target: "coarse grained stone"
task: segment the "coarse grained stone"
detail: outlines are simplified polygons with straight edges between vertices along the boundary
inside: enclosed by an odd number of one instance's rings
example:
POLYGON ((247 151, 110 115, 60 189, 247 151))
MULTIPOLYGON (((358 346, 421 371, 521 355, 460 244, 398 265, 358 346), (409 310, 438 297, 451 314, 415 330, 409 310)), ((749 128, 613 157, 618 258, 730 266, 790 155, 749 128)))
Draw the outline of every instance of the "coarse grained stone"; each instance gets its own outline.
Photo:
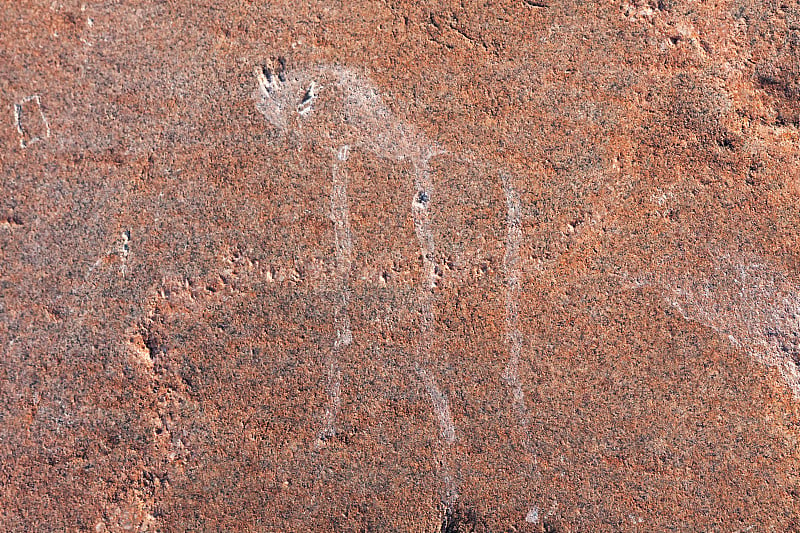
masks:
POLYGON ((798 144, 798 5, 747 1, 571 2, 191 2, 6 2, 0 11, 0 217, 0 530, 17 531, 793 531, 800 528, 798 458, 800 290, 798 144))

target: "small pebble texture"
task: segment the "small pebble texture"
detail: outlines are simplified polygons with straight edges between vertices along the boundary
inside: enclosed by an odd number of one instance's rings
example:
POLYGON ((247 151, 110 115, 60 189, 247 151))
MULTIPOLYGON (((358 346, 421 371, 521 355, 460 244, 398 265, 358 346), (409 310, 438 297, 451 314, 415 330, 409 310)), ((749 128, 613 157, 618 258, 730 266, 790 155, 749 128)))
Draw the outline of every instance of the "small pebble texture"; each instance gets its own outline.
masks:
POLYGON ((790 2, 655 0, 585 2, 572 0, 350 1, 27 0, 2 2, 0 21, 0 531, 11 532, 297 531, 510 532, 800 531, 800 129, 800 3, 790 2))

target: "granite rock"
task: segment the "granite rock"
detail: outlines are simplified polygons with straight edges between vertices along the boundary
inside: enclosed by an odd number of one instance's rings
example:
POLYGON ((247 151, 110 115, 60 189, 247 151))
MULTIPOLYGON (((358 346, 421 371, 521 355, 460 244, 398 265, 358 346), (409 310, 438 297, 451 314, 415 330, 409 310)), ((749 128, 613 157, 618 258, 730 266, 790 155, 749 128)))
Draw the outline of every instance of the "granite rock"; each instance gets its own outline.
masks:
POLYGON ((657 1, 317 2, 6 1, 0 25, 0 213, 0 528, 4 531, 800 531, 800 231, 800 151, 800 7, 792 3, 657 1))

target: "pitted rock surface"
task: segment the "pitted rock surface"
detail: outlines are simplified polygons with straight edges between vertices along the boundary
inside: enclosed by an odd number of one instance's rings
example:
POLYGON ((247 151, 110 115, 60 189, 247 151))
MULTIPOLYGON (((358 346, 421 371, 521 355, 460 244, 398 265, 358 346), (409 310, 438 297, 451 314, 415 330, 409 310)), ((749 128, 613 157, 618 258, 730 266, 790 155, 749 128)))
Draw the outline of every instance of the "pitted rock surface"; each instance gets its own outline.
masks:
POLYGON ((800 210, 800 66, 800 5, 739 0, 708 3, 681 1, 595 3, 512 0, 490 2, 5 2, 0 27, 0 279, 0 531, 534 531, 794 531, 800 529, 800 210))

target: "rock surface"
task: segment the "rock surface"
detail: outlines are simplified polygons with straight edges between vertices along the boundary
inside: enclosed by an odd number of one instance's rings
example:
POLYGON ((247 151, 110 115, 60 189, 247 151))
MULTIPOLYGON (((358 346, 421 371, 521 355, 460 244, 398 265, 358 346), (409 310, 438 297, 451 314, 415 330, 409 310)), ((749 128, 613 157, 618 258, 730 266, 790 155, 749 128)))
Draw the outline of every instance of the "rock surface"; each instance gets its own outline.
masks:
POLYGON ((5 2, 0 23, 0 94, 5 115, 0 132, 0 519, 2 531, 800 531, 800 382, 800 161, 800 7, 795 3, 652 1, 597 3, 512 0, 485 2, 153 2, 5 2))

